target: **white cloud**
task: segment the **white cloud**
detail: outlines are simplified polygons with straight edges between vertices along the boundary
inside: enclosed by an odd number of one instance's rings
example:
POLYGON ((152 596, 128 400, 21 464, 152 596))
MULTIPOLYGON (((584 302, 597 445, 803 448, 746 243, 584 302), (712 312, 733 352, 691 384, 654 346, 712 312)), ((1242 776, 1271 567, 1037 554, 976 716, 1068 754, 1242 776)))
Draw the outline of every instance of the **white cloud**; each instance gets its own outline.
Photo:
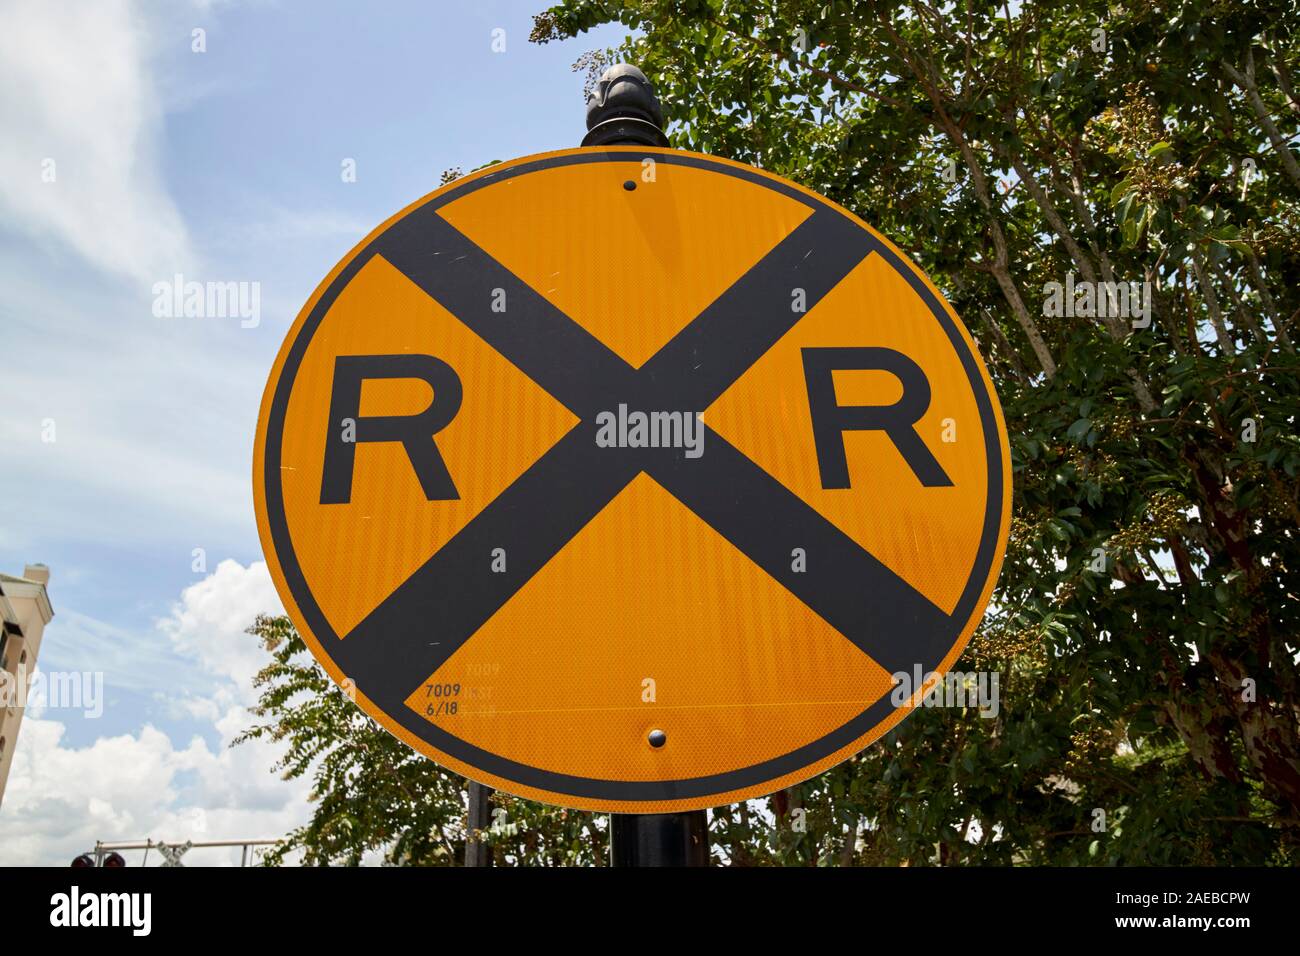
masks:
POLYGON ((0 325, 7 364, 0 378, 0 445, 6 449, 0 495, 23 503, 0 523, 0 547, 9 553, 52 552, 69 542, 110 542, 123 549, 186 557, 194 546, 216 553, 245 553, 255 536, 250 475, 252 442, 260 397, 281 336, 331 257, 309 254, 306 277, 294 276, 285 252, 315 240, 344 247, 365 232, 365 224, 337 211, 289 208, 232 176, 220 180, 221 212, 214 213, 191 192, 170 194, 158 158, 186 145, 185 132, 164 122, 199 98, 216 96, 248 72, 229 68, 214 49, 211 59, 190 54, 190 30, 199 23, 215 30, 226 4, 213 0, 0 0, 0 325), (262 325, 243 329, 239 319, 159 319, 152 314, 153 284, 178 273, 190 279, 259 281, 262 325), (57 182, 41 182, 42 160, 55 159, 57 182), (188 228, 178 206, 194 218, 188 228))
POLYGON ((155 154, 162 121, 161 100, 148 65, 150 52, 145 20, 129 0, 105 0, 89 4, 72 0, 7 0, 0 13, 0 129, 0 209, 11 228, 20 228, 36 239, 65 243, 103 271, 143 281, 191 267, 194 262, 184 222, 162 183, 155 154), (50 159, 56 180, 42 181, 50 159))
POLYGON ((267 661, 266 651, 245 632, 257 613, 282 613, 282 607, 265 562, 255 562, 246 568, 233 560, 223 560, 207 578, 185 589, 171 616, 158 624, 180 654, 197 659, 206 672, 225 678, 241 691, 239 703, 250 704, 255 700, 251 680, 267 661))
POLYGON ((24 274, 26 263, 15 264, 0 257, 0 319, 11 364, 0 378, 0 441, 6 448, 7 469, 0 471, 0 491, 22 496, 26 505, 5 524, 10 547, 20 549, 58 534, 92 540, 159 541, 159 531, 180 535, 184 555, 198 545, 217 552, 247 541, 253 525, 249 459, 260 394, 270 362, 274 333, 239 329, 237 320, 162 320, 151 317, 147 296, 137 301, 94 285, 60 283, 57 276, 24 274))
MULTIPOLYGON (((94 847, 95 841, 258 839, 278 837, 308 819, 308 782, 282 780, 270 770, 280 751, 277 745, 255 742, 230 749, 229 742, 253 721, 245 706, 252 701, 250 678, 266 659, 254 638, 243 633, 258 613, 280 610, 265 564, 224 561, 206 579, 186 589, 169 617, 159 623, 156 638, 190 661, 213 681, 214 689, 206 698, 188 698, 193 710, 211 719, 219 742, 214 749, 198 736, 180 745, 151 723, 130 734, 101 737, 83 748, 65 745, 66 727, 51 710, 29 714, 20 732, 0 818, 0 864, 66 865, 75 856, 94 847)), ((239 850, 195 850, 185 860, 192 865, 238 863, 239 850)), ((127 854, 129 864, 139 864, 142 852, 127 854)), ((155 851, 149 864, 161 862, 155 851)))
POLYGON ((152 284, 161 277, 201 272, 184 222, 158 168, 163 142, 163 93, 183 85, 163 79, 162 43, 188 51, 188 21, 207 7, 127 1, 0 0, 0 320, 10 363, 0 383, 6 413, 0 421, 0 440, 10 450, 0 492, 23 495, 26 503, 5 529, 5 547, 23 551, 57 537, 130 542, 156 541, 161 528, 215 551, 245 540, 252 525, 247 458, 265 362, 260 354, 252 361, 237 324, 158 321, 151 313, 152 284), (44 160, 54 160, 55 182, 42 182, 44 160), (56 442, 44 436, 46 423, 57 430, 56 442))
POLYGON ((68 607, 58 606, 55 617, 46 628, 40 655, 40 666, 47 671, 70 672, 103 672, 107 688, 151 696, 163 688, 182 693, 197 693, 211 688, 212 679, 197 670, 193 661, 182 658, 155 631, 120 627, 68 607))
POLYGON ((282 606, 264 562, 255 562, 246 568, 234 560, 223 560, 213 573, 185 589, 169 616, 157 622, 155 628, 138 630, 119 626, 61 605, 45 632, 39 663, 46 671, 103 672, 107 688, 169 699, 175 713, 214 722, 228 704, 250 705, 255 699, 251 679, 266 661, 265 651, 245 632, 256 613, 283 614, 282 606))

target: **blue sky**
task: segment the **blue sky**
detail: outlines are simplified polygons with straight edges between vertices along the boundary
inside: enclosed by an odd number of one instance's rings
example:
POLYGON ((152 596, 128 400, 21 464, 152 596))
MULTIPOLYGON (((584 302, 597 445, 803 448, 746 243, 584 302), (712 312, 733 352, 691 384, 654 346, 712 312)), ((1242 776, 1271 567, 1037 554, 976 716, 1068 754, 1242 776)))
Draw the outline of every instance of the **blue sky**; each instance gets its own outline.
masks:
POLYGON ((0 0, 0 235, 0 570, 18 574, 29 561, 48 563, 55 614, 40 652, 43 669, 104 671, 106 712, 96 721, 66 710, 30 711, 19 744, 0 826, 1 862, 56 862, 94 839, 169 838, 185 828, 272 837, 302 817, 304 791, 271 776, 268 755, 232 755, 224 747, 245 716, 248 677, 262 658, 242 631, 256 611, 277 609, 257 540, 250 486, 253 435, 263 384, 288 325, 320 279, 373 226, 438 185, 442 170, 576 145, 583 134, 583 77, 570 66, 586 50, 617 45, 623 32, 608 29, 566 43, 528 44, 531 17, 543 2, 173 2, 0 0), (158 319, 151 310, 153 284, 179 273, 194 280, 260 283, 260 325, 242 329, 238 318, 158 319), (206 30, 206 52, 191 51, 193 29, 206 30), (344 159, 356 160, 356 182, 340 176, 344 159), (493 52, 493 30, 504 30, 505 52, 493 52), (205 551, 205 569, 192 570, 196 547, 205 551), (41 179, 53 159, 54 182, 41 179))

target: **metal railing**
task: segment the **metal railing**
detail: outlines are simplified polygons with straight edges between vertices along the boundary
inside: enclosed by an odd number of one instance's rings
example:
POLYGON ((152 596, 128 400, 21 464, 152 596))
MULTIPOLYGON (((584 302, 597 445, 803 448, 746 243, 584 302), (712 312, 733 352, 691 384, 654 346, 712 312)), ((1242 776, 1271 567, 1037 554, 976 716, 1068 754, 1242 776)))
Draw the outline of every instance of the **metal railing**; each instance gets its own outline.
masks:
POLYGON ((275 846, 282 841, 268 839, 234 840, 168 842, 149 839, 144 841, 113 842, 97 841, 91 854, 97 867, 103 865, 105 857, 110 853, 126 850, 144 850, 145 854, 141 866, 147 864, 149 852, 156 849, 163 858, 162 867, 179 867, 185 865, 180 862, 180 858, 191 849, 241 847, 241 868, 256 863, 257 847, 275 846))

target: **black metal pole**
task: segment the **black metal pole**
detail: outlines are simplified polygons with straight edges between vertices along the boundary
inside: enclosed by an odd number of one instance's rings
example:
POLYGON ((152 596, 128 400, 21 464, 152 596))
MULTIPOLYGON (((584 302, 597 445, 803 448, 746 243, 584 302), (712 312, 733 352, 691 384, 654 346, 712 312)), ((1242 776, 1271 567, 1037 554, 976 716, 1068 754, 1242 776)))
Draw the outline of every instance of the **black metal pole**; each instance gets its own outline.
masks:
MULTIPOLYGON (((670 144, 662 129, 663 113, 652 86, 641 70, 629 64, 616 64, 605 71, 588 97, 586 119, 587 131, 581 146, 634 145, 668 148, 670 144)), ((615 867, 669 867, 708 866, 710 858, 707 811, 661 814, 610 814, 611 865, 615 867)))
POLYGON ((707 867, 710 859, 707 816, 704 810, 662 814, 611 814, 611 865, 615 867, 707 867))
POLYGON ((493 789, 469 780, 468 789, 468 803, 467 830, 464 866, 469 867, 491 867, 492 861, 489 849, 477 836, 478 832, 487 829, 490 825, 490 799, 493 789))

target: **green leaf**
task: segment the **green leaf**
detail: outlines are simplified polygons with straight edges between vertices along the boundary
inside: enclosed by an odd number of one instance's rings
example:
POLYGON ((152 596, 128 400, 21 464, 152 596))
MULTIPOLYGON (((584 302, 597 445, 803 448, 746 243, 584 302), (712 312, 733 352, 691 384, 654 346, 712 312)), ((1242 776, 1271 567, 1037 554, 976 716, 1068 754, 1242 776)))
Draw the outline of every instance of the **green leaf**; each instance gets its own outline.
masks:
POLYGON ((1086 418, 1080 418, 1071 425, 1066 433, 1066 438, 1076 442, 1081 441, 1091 428, 1092 424, 1090 420, 1086 418))

